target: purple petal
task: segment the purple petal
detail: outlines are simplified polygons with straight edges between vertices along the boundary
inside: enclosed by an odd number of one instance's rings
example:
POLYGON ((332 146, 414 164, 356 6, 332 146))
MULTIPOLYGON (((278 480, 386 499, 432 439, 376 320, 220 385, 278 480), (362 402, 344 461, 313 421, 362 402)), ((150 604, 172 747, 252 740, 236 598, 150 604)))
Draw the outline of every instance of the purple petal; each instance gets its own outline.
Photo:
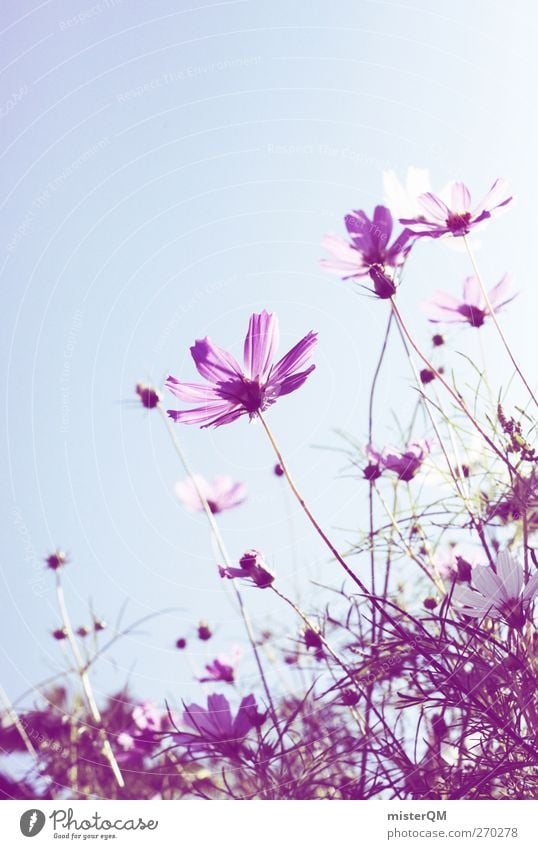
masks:
POLYGON ((279 343, 279 331, 277 315, 264 310, 261 314, 251 314, 244 346, 244 363, 247 376, 253 379, 258 377, 263 381, 266 377, 279 343))
POLYGON ((471 198, 470 193, 464 183, 460 182, 455 182, 452 187, 451 194, 451 207, 454 212, 464 212, 470 209, 471 198))
POLYGON ((364 276, 368 271, 368 267, 364 262, 362 255, 358 250, 350 246, 342 237, 328 233, 322 240, 322 244, 337 260, 321 259, 321 265, 328 270, 341 274, 345 277, 357 277, 364 276))
POLYGON ((499 552, 496 563, 497 573, 504 586, 506 593, 510 599, 518 599, 523 588, 523 570, 519 562, 514 559, 507 551, 499 552))
POLYGON ((316 368, 315 364, 312 364, 309 368, 304 371, 290 375, 277 383, 271 378, 267 386, 269 391, 272 391, 279 396, 283 396, 289 394, 302 386, 311 372, 316 368))
POLYGON ((514 284, 514 278, 512 274, 506 273, 496 285, 489 291, 489 299, 492 306, 498 309, 507 304, 515 298, 517 293, 513 292, 514 284))
MULTIPOLYGON (((418 201, 430 218, 432 218, 435 222, 444 223, 450 214, 450 211, 445 203, 437 196, 430 192, 419 195, 418 201)), ((406 223, 403 219, 401 223, 406 223)))
POLYGON ((190 350, 198 371, 203 377, 212 382, 219 382, 224 381, 242 374, 240 366, 231 354, 213 344, 208 336, 203 339, 197 340, 190 350))
POLYGON ((485 303, 478 278, 474 276, 470 276, 465 279, 463 289, 463 299, 465 304, 481 310, 485 309, 485 303))
POLYGON ((271 370, 268 381, 271 384, 278 383, 303 366, 310 357, 313 350, 317 343, 317 332, 311 331, 291 348, 278 362, 271 370))
POLYGON ((378 249, 382 250, 386 248, 391 236, 393 227, 393 220, 389 209, 382 205, 375 206, 372 233, 372 240, 378 249))
MULTIPOLYGON (((224 416, 228 416, 236 409, 236 405, 226 402, 208 402, 205 406, 188 410, 179 411, 173 410, 167 410, 167 414, 176 422, 186 424, 199 424, 203 426, 209 426, 224 416)), ((243 412, 240 408, 238 415, 243 412)), ((235 417, 229 420, 234 420, 235 417)))
POLYGON ((165 387, 174 395, 181 400, 188 402, 211 401, 220 399, 220 397, 216 392, 215 388, 207 384, 198 384, 181 382, 171 375, 169 375, 165 382, 165 387))
POLYGON ((479 204, 478 203, 473 212, 473 216, 485 210, 491 211, 492 210, 506 205, 512 200, 512 196, 504 197, 507 190, 507 181, 499 177, 493 184, 489 191, 479 204))

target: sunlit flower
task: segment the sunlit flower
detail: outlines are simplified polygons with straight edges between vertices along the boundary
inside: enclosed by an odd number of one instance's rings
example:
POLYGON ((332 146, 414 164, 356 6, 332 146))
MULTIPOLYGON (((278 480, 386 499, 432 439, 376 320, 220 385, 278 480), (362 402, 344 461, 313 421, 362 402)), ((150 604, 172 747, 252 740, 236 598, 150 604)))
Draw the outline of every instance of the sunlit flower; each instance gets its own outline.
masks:
POLYGON ((212 482, 207 481, 202 475, 194 475, 176 483, 175 490, 177 496, 185 507, 190 512, 202 511, 204 508, 198 492, 198 488, 205 498, 212 513, 217 514, 239 505, 244 502, 247 494, 246 484, 239 482, 234 482, 231 477, 224 475, 216 477, 212 482))
POLYGON ((199 404, 194 409, 180 411, 168 410, 169 416, 176 421, 188 424, 198 424, 202 427, 225 425, 244 415, 254 418, 258 412, 264 411, 280 397, 289 394, 302 386, 316 365, 310 365, 306 370, 301 370, 308 360, 317 341, 317 334, 311 331, 274 365, 273 360, 279 341, 278 319, 275 314, 264 311, 251 316, 244 346, 244 366, 243 370, 231 354, 213 344, 209 337, 197 341, 190 350, 197 369, 208 384, 181 383, 174 376, 169 376, 165 385, 179 400, 199 404))
MULTIPOLYGON (((489 313, 489 310, 482 292, 478 279, 473 276, 465 278, 462 299, 458 299, 448 293, 438 290, 433 295, 428 301, 423 302, 422 307, 429 320, 434 323, 467 323, 476 328, 481 327, 489 313)), ((488 293, 491 305, 495 313, 511 301, 517 295, 513 291, 513 276, 506 273, 499 282, 488 293)))
POLYGON ((236 716, 233 719, 228 700, 221 694, 212 694, 207 697, 207 708, 194 704, 187 705, 183 717, 183 724, 193 731, 185 732, 179 732, 174 735, 176 742, 193 747, 203 747, 213 743, 222 744, 235 748, 240 745, 251 729, 260 725, 264 718, 258 713, 256 700, 254 695, 249 695, 242 699, 236 716))
POLYGON ((366 449, 370 463, 368 469, 377 466, 380 472, 389 471, 395 472, 400 480, 409 481, 414 477, 431 450, 431 443, 426 440, 418 442, 409 443, 403 451, 392 447, 385 447, 382 451, 378 451, 371 446, 366 449))
POLYGON ((396 291, 394 280, 394 271, 403 264, 411 248, 411 233, 407 230, 403 230, 393 243, 389 245, 393 227, 392 215, 386 206, 377 206, 371 221, 363 210, 353 211, 344 218, 349 237, 349 242, 337 235, 327 234, 321 243, 333 255, 334 259, 322 259, 320 265, 330 271, 336 273, 344 279, 359 279, 368 277, 373 281, 375 294, 381 298, 390 298, 396 291))
POLYGON ((434 238, 438 238, 445 235, 460 237, 467 235, 475 226, 490 218, 512 200, 511 196, 506 197, 506 181, 497 178, 490 190, 480 203, 472 208, 470 192, 464 184, 456 181, 452 186, 451 190, 450 207, 440 196, 427 192, 419 196, 419 203, 422 210, 422 215, 410 217, 401 217, 400 222, 418 236, 428 236, 434 238))
POLYGON ((453 592, 453 601, 461 608, 461 612, 472 618, 482 619, 487 616, 493 619, 503 620, 512 627, 521 628, 525 623, 534 600, 538 594, 538 573, 536 571, 525 586, 524 581, 524 572, 522 566, 506 550, 498 555, 495 570, 490 566, 478 565, 472 571, 472 583, 474 588, 456 585, 453 592))
POLYGON ((262 555, 257 550, 250 550, 240 558, 238 567, 219 566, 219 573, 221 577, 232 579, 236 578, 241 579, 245 579, 252 583, 259 588, 267 588, 273 583, 275 576, 271 571, 265 562, 262 555))
POLYGON ((201 683, 214 682, 233 683, 235 679, 235 673, 241 654, 240 649, 235 649, 230 657, 226 657, 222 656, 214 659, 211 663, 205 665, 206 674, 198 679, 201 683))
POLYGON ((385 203, 395 219, 419 217, 422 213, 418 199, 420 195, 431 191, 431 184, 428 170, 411 166, 407 170, 405 184, 400 181, 393 170, 383 171, 383 184, 385 195, 385 203))

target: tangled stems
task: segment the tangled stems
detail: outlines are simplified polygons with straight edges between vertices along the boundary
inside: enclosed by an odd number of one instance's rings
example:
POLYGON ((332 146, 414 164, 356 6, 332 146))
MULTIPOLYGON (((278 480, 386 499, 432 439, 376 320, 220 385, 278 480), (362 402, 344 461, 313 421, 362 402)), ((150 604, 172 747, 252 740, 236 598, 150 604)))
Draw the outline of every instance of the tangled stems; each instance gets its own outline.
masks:
MULTIPOLYGON (((192 471, 167 415, 160 402, 157 406, 169 432, 173 445, 185 472, 193 484, 203 508, 218 549, 227 568, 232 568, 232 563, 224 543, 220 530, 203 491, 200 487, 197 479, 192 471)), ((252 625, 240 591, 234 578, 232 582, 239 609, 252 650, 264 689, 275 728, 280 739, 278 718, 256 643, 252 625)))
POLYGON ((103 752, 109 763, 119 788, 125 788, 125 782, 102 722, 102 718, 94 696, 86 665, 82 657, 78 644, 74 635, 66 604, 59 571, 56 571, 56 594, 63 626, 65 630, 69 644, 71 648, 81 682, 92 717, 98 727, 103 744, 103 752))
POLYGON ((413 349, 427 367, 441 383, 487 444, 507 466, 511 472, 517 475, 517 471, 488 435, 485 432, 468 408, 461 396, 455 391, 439 372, 424 353, 420 349, 410 333, 396 304, 394 297, 391 297, 391 304, 393 312, 404 335, 413 349))
MULTIPOLYGON (((402 613, 425 633, 424 628, 418 620, 409 613, 404 611, 385 597, 382 599, 370 592, 362 581, 348 565, 319 524, 296 486, 278 445, 262 413, 258 410, 257 415, 261 422, 267 435, 290 487, 293 493, 315 529, 339 564, 344 569, 346 573, 359 588, 362 594, 380 614, 382 620, 384 619, 392 625, 403 639, 407 640, 408 636, 403 627, 387 609, 388 607, 395 608, 398 612, 402 613)), ((419 649, 419 652, 439 668, 439 664, 435 661, 430 652, 419 649)))
POLYGON ((479 283, 480 289, 488 310, 488 314, 491 318, 494 324, 509 357, 516 371, 536 406, 538 406, 538 400, 521 370, 516 359, 513 354, 492 305, 481 275, 468 237, 464 235, 463 240, 475 275, 479 283))

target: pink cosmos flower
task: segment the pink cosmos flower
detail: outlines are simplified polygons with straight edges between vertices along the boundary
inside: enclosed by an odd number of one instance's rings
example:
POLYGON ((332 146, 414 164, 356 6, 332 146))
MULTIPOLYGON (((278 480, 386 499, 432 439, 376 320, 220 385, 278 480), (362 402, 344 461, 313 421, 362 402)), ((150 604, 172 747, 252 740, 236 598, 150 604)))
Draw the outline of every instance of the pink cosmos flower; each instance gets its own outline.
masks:
POLYGON ((462 182, 455 182, 452 186, 451 193, 450 206, 440 197, 430 192, 425 193, 419 196, 419 202, 424 214, 411 218, 401 218, 400 222, 419 237, 428 236, 434 238, 438 238, 445 235, 460 237, 467 235, 475 226, 489 218, 512 200, 511 196, 506 197, 506 181, 497 179, 483 200, 475 206, 471 208, 471 196, 467 187, 462 182))
POLYGON ((313 364, 301 371, 317 342, 317 334, 311 331, 274 365, 273 360, 279 341, 278 319, 275 314, 264 311, 251 316, 244 346, 244 366, 243 370, 231 354, 214 345, 208 337, 197 341, 190 350, 197 369, 208 384, 182 383, 172 376, 168 377, 165 385, 179 400, 198 404, 193 409, 180 411, 169 410, 168 414, 174 421, 189 424, 198 424, 202 427, 220 426, 234 421, 243 415, 248 415, 250 420, 276 402, 279 397, 289 394, 302 386, 315 367, 313 364))
POLYGON ((212 682, 234 683, 235 679, 235 674, 241 654, 240 649, 235 649, 230 657, 223 656, 216 658, 210 663, 205 666, 207 675, 198 679, 201 683, 212 682))
MULTIPOLYGON (((477 328, 482 326, 489 312, 477 278, 471 275, 464 280, 463 298, 460 300, 445 292, 438 290, 434 292, 433 296, 430 300, 423 302, 422 307, 429 320, 434 323, 467 323, 473 327, 477 328)), ((513 291, 513 276, 506 273, 499 282, 489 292, 489 299, 494 312, 497 312, 517 296, 513 291)))
POLYGON ((273 582, 275 577, 265 562, 262 555, 257 550, 250 550, 241 557, 238 568, 232 567, 219 566, 219 572, 220 576, 230 579, 236 578, 249 580, 256 586, 260 588, 268 588, 273 582))
MULTIPOLYGON (((395 472, 400 480, 409 481, 414 477, 431 450, 431 442, 425 441, 409 443, 403 451, 390 447, 386 447, 380 452, 370 446, 366 447, 369 461, 367 469, 378 468, 380 473, 387 471, 395 472)), ((371 473, 369 479, 376 479, 371 473)))
POLYGON ((487 617, 503 620, 512 627, 522 628, 529 615, 530 609, 538 593, 538 573, 536 571, 525 586, 524 581, 523 567, 505 550, 499 554, 496 563, 496 571, 490 566, 477 565, 472 572, 472 582, 475 587, 455 586, 453 593, 453 601, 461 608, 461 612, 470 617, 480 619, 487 617))
POLYGON ((255 696, 251 694, 242 699, 236 717, 232 717, 229 703, 223 695, 213 694, 207 697, 207 709, 194 703, 187 706, 183 715, 183 723, 195 732, 179 732, 174 735, 176 742, 193 747, 203 748, 212 743, 222 744, 236 748, 241 744, 251 729, 262 724, 263 718, 258 712, 255 696))
POLYGON ((216 514, 240 505, 245 501, 247 493, 246 484, 239 482, 233 482, 231 477, 223 475, 215 478, 212 482, 207 481, 202 475, 193 475, 193 477, 177 482, 175 486, 175 493, 187 510, 191 512, 196 512, 204 509, 195 485, 195 481, 206 500, 212 513, 216 514))
POLYGON ((403 264, 412 246, 410 241, 412 234, 404 229, 393 243, 389 245, 393 227, 392 215, 386 206, 376 206, 372 220, 361 210, 354 211, 344 218, 350 241, 333 234, 327 234, 324 238, 322 244, 335 258, 334 260, 321 259, 321 265, 328 270, 338 274, 345 279, 370 277, 374 285, 374 293, 381 298, 389 298, 397 291, 393 280, 394 270, 403 264))

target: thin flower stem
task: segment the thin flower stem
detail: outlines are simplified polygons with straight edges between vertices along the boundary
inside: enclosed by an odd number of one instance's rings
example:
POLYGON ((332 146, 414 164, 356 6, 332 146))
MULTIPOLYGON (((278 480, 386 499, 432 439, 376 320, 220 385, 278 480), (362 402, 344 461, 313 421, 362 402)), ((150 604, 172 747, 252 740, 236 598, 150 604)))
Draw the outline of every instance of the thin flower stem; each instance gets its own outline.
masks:
POLYGON ((517 361, 512 352, 509 344, 498 320, 494 309, 491 303, 489 296, 478 267, 475 256, 468 237, 464 235, 463 240, 472 266, 476 277, 479 283, 480 289, 488 310, 488 314, 491 318, 495 326, 508 355, 516 371, 533 401, 538 407, 538 400, 521 370, 517 361))
POLYGON ((392 309, 397 319, 399 325, 403 333, 410 344, 420 358, 444 387, 481 436, 489 446, 508 467, 512 473, 517 474, 516 470, 482 428, 468 408, 461 396, 453 389, 418 346, 411 335, 395 302, 394 298, 391 298, 392 309))
MULTIPOLYGON (((226 567, 233 568, 231 560, 228 553, 220 530, 206 498, 202 491, 178 440, 175 431, 165 410, 159 402, 158 408, 165 423, 175 450, 185 472, 193 484, 200 501, 202 505, 214 539, 226 567)), ((248 612, 236 581, 233 578, 232 582, 239 609, 257 666, 277 733, 281 739, 277 714, 268 684, 259 652, 256 645, 255 636, 248 612)))
POLYGON ((76 639, 72 627, 66 604, 59 570, 56 570, 56 594, 61 618, 73 656, 91 715, 98 727, 103 744, 103 752, 109 763, 119 788, 125 787, 125 782, 103 724, 101 714, 97 705, 87 670, 76 639))
POLYGON ((298 489, 272 433, 261 411, 257 410, 257 415, 263 427, 274 450, 291 490, 317 532, 334 557, 350 577, 367 597, 371 598, 372 594, 367 589, 363 583, 348 565, 319 524, 298 489))

